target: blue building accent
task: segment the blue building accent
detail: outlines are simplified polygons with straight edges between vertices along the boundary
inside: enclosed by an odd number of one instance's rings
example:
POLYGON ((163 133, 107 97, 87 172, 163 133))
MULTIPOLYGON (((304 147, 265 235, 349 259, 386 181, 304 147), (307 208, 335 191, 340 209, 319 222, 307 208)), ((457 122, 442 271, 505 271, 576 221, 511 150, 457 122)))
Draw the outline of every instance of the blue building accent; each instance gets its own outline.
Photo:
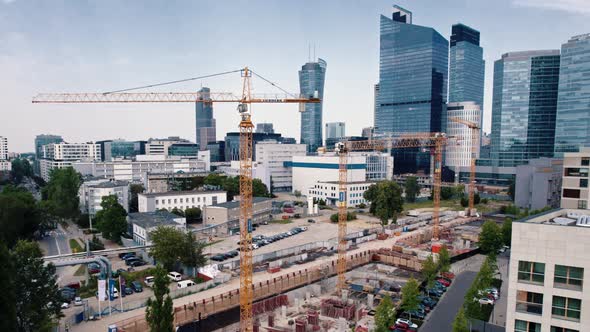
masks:
MULTIPOLYGON (((395 5, 392 19, 381 15, 380 20, 380 65, 378 89, 376 96, 375 119, 375 132, 379 134, 413 132, 435 132, 444 130, 446 108, 449 42, 433 28, 412 24, 412 13, 395 5)), ((396 164, 395 171, 400 173, 415 172, 422 170, 429 174, 430 168, 430 154, 422 152, 418 149, 398 149, 393 152, 396 164)))
POLYGON ((300 143, 307 145, 307 152, 316 152, 318 147, 323 146, 322 131, 322 115, 323 97, 325 77, 327 65, 326 61, 319 58, 317 62, 309 62, 303 65, 299 73, 300 92, 303 97, 319 97, 322 101, 319 103, 307 103, 304 105, 305 109, 301 114, 301 126, 300 143))
MULTIPOLYGON (((318 163, 304 162, 298 162, 287 161, 283 162, 283 167, 293 167, 306 168, 329 169, 339 169, 339 164, 318 163)), ((366 164, 348 164, 346 169, 351 170, 366 169, 366 164)))

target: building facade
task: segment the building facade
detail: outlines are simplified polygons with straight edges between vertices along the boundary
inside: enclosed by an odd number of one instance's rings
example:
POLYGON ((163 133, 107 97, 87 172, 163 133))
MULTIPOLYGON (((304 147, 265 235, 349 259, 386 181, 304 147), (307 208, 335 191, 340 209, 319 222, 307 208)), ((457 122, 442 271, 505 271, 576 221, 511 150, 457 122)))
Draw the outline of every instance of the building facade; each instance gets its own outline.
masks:
POLYGON ((94 216, 98 211, 102 210, 101 202, 103 197, 113 195, 117 196, 118 203, 124 208, 126 212, 129 212, 129 182, 125 181, 102 179, 90 179, 82 183, 79 189, 80 208, 81 212, 94 216))
POLYGON ((150 233, 160 226, 171 227, 182 231, 186 231, 186 218, 178 216, 167 211, 156 211, 154 212, 145 212, 129 213, 127 217, 128 222, 132 229, 134 242, 138 245, 151 245, 150 233))
POLYGON ((326 139, 335 138, 341 138, 346 136, 345 126, 345 122, 333 122, 329 123, 326 123, 325 128, 325 135, 326 139))
POLYGON ((9 156, 8 149, 8 140, 6 137, 2 136, 0 136, 0 161, 3 161, 8 160, 9 156))
POLYGON ((224 191, 170 191, 172 192, 149 193, 142 193, 138 194, 138 212, 151 212, 163 209, 170 211, 176 208, 177 209, 184 211, 189 208, 198 208, 203 209, 205 206, 218 204, 227 202, 227 193, 224 191))
POLYGON ((145 141, 136 141, 114 140, 107 140, 103 141, 97 141, 96 143, 100 145, 101 155, 101 161, 110 161, 114 158, 122 158, 129 159, 139 155, 145 154, 145 141))
MULTIPOLYGON (((325 201, 327 205, 333 206, 337 206, 339 199, 339 185, 338 181, 333 181, 329 182, 318 182, 308 189, 308 196, 317 199, 321 199, 325 201)), ((376 182, 361 181, 359 182, 348 182, 346 186, 347 190, 346 197, 347 207, 356 207, 362 204, 367 205, 371 203, 364 199, 364 193, 370 186, 376 182)))
POLYGON ((323 145, 322 132, 323 115, 322 114, 324 86, 327 64, 322 58, 315 62, 309 62, 303 65, 299 73, 299 78, 300 92, 302 96, 307 98, 312 97, 317 97, 321 99, 321 103, 308 103, 304 104, 305 110, 301 114, 300 144, 307 144, 307 152, 314 152, 323 145))
POLYGON ((585 284, 590 268, 590 259, 587 254, 589 247, 590 227, 583 221, 590 217, 587 210, 558 209, 512 223, 512 242, 509 267, 508 288, 507 296, 506 331, 565 332, 585 332, 590 324, 590 288, 585 284))
MULTIPOLYGON (((217 234, 228 235, 237 234, 240 230, 239 218, 240 218, 240 201, 232 201, 215 205, 207 206, 203 209, 203 218, 204 226, 214 229, 211 233, 217 234)), ((272 199, 261 197, 252 197, 252 225, 259 225, 271 220, 272 204, 272 199)))
POLYGON ((516 170, 515 189, 515 205, 520 208, 531 210, 538 210, 547 207, 558 208, 560 205, 562 182, 563 161, 561 159, 543 158, 529 160, 529 164, 517 166, 516 170))
MULTIPOLYGON (((483 59, 483 50, 480 46, 480 32, 463 24, 456 24, 452 26, 452 32, 450 40, 449 73, 449 103, 464 102, 472 102, 478 105, 483 113, 485 62, 483 59)), ((478 123, 480 128, 483 128, 483 120, 481 116, 478 123)))
POLYGON ((559 75, 559 50, 511 52, 503 54, 501 58, 494 63, 494 79, 492 109, 491 153, 491 166, 498 167, 515 167, 522 164, 526 164, 530 159, 553 156, 555 129, 555 121, 559 75))
POLYGON ((174 136, 160 139, 156 138, 150 138, 145 145, 145 155, 153 155, 166 156, 170 155, 170 147, 174 145, 179 146, 189 145, 189 149, 190 147, 192 152, 194 144, 187 140, 174 136))
POLYGON ((208 143, 207 148, 210 152, 210 160, 212 163, 223 162, 225 161, 225 141, 215 141, 217 142, 212 142, 208 143))
MULTIPOLYGON (((285 165, 292 168, 293 183, 292 190, 301 192, 304 195, 308 195, 308 190, 314 187, 317 182, 339 181, 339 156, 333 155, 309 156, 294 156, 291 162, 286 162, 285 165)), ((348 181, 357 182, 366 181, 366 157, 359 155, 351 155, 348 159, 348 175, 348 181)))
POLYGON ((273 134, 274 132, 273 124, 271 123, 258 123, 256 126, 256 133, 262 133, 273 134))
POLYGON ((204 150, 208 143, 216 141, 216 121, 213 116, 213 104, 210 97, 210 88, 204 87, 199 90, 199 101, 197 101, 195 106, 196 128, 196 143, 204 150))
MULTIPOLYGON (((392 18, 381 15, 380 22, 380 55, 378 92, 374 127, 377 134, 413 132, 439 132, 444 130, 446 109, 449 43, 442 35, 432 28, 412 24, 412 12, 394 5, 392 18)), ((429 173, 430 169, 430 155, 418 149, 399 149, 394 152, 396 163, 396 172, 405 173, 415 173, 419 170, 429 173)))
POLYGON ((168 147, 168 156, 178 156, 193 157, 197 157, 199 153, 200 149, 199 148, 199 144, 191 143, 174 143, 168 147))
POLYGON ((267 186, 272 192, 290 192, 292 189, 292 169, 288 167, 285 167, 284 163, 291 161, 294 156, 306 156, 306 145, 302 144, 283 144, 276 142, 266 141, 268 142, 260 142, 255 146, 256 152, 256 158, 257 168, 264 167, 268 173, 269 183, 267 186))
POLYGON ((578 152, 580 147, 590 146, 590 34, 585 34, 572 37, 568 42, 562 45, 561 52, 559 86, 557 109, 555 137, 555 153, 556 157, 560 157, 564 152, 578 152))
POLYGON ((35 161, 34 170, 37 175, 40 175, 40 161, 43 157, 43 146, 48 144, 55 143, 59 143, 63 142, 63 138, 61 136, 57 135, 42 134, 36 136, 34 141, 35 147, 35 155, 36 159, 35 161))
POLYGON ((563 158, 563 178, 562 183, 561 208, 576 209, 588 209, 590 201, 590 195, 588 187, 590 163, 590 148, 581 147, 580 152, 565 152, 563 158))
MULTIPOLYGON (((225 144, 224 149, 226 162, 232 161, 239 160, 240 138, 239 132, 228 132, 225 137, 225 144)), ((256 160, 256 149, 255 147, 258 142, 267 141, 275 141, 282 142, 282 135, 279 133, 259 133, 257 132, 252 134, 253 140, 253 160, 256 160)))
POLYGON ((101 160, 101 154, 100 145, 95 143, 69 143, 64 142, 60 143, 52 143, 42 146, 42 158, 39 162, 40 171, 40 175, 45 181, 49 181, 51 171, 54 169, 58 169, 72 166, 73 162, 81 161, 92 162, 101 160))
POLYGON ((447 129, 446 133, 451 137, 457 137, 461 139, 447 146, 445 151, 445 165, 452 168, 458 173, 459 168, 470 166, 472 157, 479 158, 480 154, 480 148, 479 139, 480 135, 476 135, 477 142, 474 148, 472 148, 473 130, 464 124, 452 121, 454 118, 474 123, 478 125, 481 123, 482 115, 482 111, 480 105, 475 102, 450 102, 447 106, 447 129))

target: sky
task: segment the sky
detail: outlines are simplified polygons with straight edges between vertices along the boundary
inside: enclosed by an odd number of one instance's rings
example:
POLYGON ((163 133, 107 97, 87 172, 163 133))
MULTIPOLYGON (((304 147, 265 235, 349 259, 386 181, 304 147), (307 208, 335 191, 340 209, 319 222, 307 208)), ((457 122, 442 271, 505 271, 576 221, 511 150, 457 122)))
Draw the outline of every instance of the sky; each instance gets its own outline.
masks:
MULTIPOLYGON (((68 143, 120 138, 132 140, 174 136, 195 140, 194 104, 85 104, 65 105, 31 104, 32 97, 39 92, 101 92, 233 70, 247 66, 289 91, 298 92, 298 71, 305 62, 318 57, 327 61, 323 114, 324 122, 345 121, 347 135, 360 135, 362 128, 373 125, 373 85, 378 82, 379 58, 379 15, 391 16, 392 4, 397 4, 413 12, 413 23, 434 28, 449 40, 451 25, 460 22, 480 30, 486 68, 484 115, 484 131, 490 132, 493 62, 506 52, 539 49, 557 49, 572 36, 590 32, 590 0, 400 0, 395 2, 379 0, 301 0, 297 1, 263 0, 207 1, 109 1, 56 0, 50 1, 0 0, 0 136, 8 137, 10 151, 20 152, 33 151, 35 136, 42 133, 62 135, 68 143)), ((253 122, 273 122, 276 132, 299 139, 300 118, 297 105, 254 105, 253 122)), ((158 88, 152 91, 195 91, 204 85, 216 92, 241 92, 240 74, 225 76, 158 88)), ((227 131, 237 131, 239 116, 233 104, 215 104, 214 109, 217 125, 217 139, 222 140, 227 131)), ((254 93, 278 92, 276 88, 254 78, 254 93)))

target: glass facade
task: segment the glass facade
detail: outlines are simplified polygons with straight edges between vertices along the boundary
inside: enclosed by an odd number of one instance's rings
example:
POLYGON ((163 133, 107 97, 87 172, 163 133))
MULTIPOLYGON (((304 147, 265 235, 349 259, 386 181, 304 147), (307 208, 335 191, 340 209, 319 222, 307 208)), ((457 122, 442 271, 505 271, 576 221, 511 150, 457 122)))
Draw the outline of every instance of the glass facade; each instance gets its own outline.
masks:
POLYGON ((115 158, 121 158, 128 159, 134 157, 138 155, 145 154, 145 147, 146 141, 136 141, 114 140, 109 140, 105 141, 101 141, 95 142, 100 145, 101 155, 101 161, 111 161, 115 158))
POLYGON ((522 164, 526 164, 530 159, 553 156, 558 83, 559 79, 559 50, 545 50, 543 51, 530 51, 506 53, 494 63, 494 79, 492 108, 491 159, 491 165, 498 167, 515 167, 522 164))
POLYGON ((562 45, 561 52, 560 75, 557 109, 555 140, 555 157, 562 157, 564 152, 579 152, 579 147, 586 146, 590 146, 590 34, 586 34, 572 37, 567 43, 562 45))
POLYGON ((191 156, 196 157, 198 154, 199 148, 199 144, 189 143, 176 143, 171 145, 170 145, 168 149, 168 155, 171 156, 191 156))
MULTIPOLYGON (((483 49, 479 46, 480 36, 480 32, 462 24, 457 24, 452 26, 452 33, 450 43, 449 74, 449 103, 454 102, 475 102, 483 111, 484 85, 485 65, 483 58, 483 49)), ((479 123, 481 129, 483 125, 483 117, 480 117, 479 123)))
POLYGON ((207 150, 211 151, 210 152, 210 162, 221 162, 225 161, 225 141, 218 141, 214 142, 210 142, 207 146, 207 150))
POLYGON ((199 90, 201 102, 196 102, 195 110, 196 120, 196 143, 204 150, 209 142, 215 142, 216 138, 216 123, 213 117, 213 104, 206 101, 210 100, 210 88, 204 87, 199 90))
POLYGON ((300 144, 307 144, 307 152, 316 152, 318 147, 321 147, 323 142, 322 135, 322 112, 324 85, 327 63, 321 58, 316 62, 309 62, 303 65, 299 73, 300 92, 303 97, 314 97, 314 94, 322 100, 320 103, 309 103, 305 104, 305 110, 301 114, 301 125, 300 144))
MULTIPOLYGON (((239 149, 240 137, 239 132, 231 132, 226 134, 225 141, 224 151, 225 157, 225 161, 230 161, 239 160, 239 149)), ((252 155, 253 160, 256 160, 256 148, 255 146, 257 142, 268 140, 274 140, 280 142, 282 141, 280 133, 259 133, 255 132, 253 135, 253 157, 252 155)))
MULTIPOLYGON (((380 21, 380 65, 378 89, 376 96, 375 119, 375 134, 414 132, 435 132, 444 130, 446 122, 445 109, 447 90, 448 56, 449 42, 434 29, 411 24, 411 12, 395 6, 392 18, 381 16, 380 21)), ((430 155, 415 149, 399 149, 394 152, 396 172, 406 173, 421 170, 429 173, 430 155)))

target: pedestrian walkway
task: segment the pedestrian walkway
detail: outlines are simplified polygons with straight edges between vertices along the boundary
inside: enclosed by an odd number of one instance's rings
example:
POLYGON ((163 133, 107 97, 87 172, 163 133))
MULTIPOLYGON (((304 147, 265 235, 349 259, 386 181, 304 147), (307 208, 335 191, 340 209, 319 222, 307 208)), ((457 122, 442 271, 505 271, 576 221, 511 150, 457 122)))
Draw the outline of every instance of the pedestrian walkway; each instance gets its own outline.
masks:
POLYGON ((509 257, 506 254, 498 256, 497 261, 499 272, 499 278, 503 281, 501 286, 500 293, 500 297, 495 304, 494 309, 490 317, 489 322, 496 325, 502 326, 506 326, 506 321, 507 301, 509 277, 508 273, 509 265, 509 257))

